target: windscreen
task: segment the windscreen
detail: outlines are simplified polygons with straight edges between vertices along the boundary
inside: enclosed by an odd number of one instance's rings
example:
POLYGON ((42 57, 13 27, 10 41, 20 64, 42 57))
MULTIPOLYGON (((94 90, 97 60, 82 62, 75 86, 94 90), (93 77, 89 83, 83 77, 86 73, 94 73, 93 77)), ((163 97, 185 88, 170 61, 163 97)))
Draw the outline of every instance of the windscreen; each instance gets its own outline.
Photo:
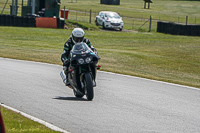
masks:
POLYGON ((81 42, 83 43, 76 43, 73 47, 71 51, 76 54, 79 54, 88 53, 92 50, 86 45, 88 44, 81 42))
POLYGON ((112 18, 120 19, 120 16, 118 14, 114 13, 108 13, 110 14, 106 13, 105 16, 105 17, 112 18))

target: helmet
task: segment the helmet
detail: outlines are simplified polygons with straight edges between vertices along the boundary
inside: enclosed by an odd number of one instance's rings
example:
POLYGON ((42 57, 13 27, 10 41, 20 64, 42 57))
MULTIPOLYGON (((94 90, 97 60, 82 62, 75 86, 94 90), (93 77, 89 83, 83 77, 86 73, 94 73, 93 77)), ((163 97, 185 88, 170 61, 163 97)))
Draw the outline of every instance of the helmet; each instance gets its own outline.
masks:
POLYGON ((85 34, 83 30, 84 29, 78 28, 74 28, 74 30, 72 32, 72 41, 75 43, 82 42, 84 38, 84 34, 85 34))

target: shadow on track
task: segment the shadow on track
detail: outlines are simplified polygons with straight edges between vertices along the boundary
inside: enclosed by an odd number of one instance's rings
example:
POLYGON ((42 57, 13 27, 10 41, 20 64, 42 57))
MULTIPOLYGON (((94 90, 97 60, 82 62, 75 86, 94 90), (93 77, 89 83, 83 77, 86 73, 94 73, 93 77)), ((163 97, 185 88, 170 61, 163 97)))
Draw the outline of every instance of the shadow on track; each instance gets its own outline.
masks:
POLYGON ((54 98, 52 99, 63 100, 76 101, 88 101, 88 100, 83 98, 69 97, 59 97, 61 96, 54 98))

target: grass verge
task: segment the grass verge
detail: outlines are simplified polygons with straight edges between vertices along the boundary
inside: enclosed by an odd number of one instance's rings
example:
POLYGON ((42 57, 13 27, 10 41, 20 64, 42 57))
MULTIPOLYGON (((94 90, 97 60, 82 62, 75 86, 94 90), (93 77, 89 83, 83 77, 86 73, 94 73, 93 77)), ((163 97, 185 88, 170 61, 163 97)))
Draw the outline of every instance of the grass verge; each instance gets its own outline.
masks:
POLYGON ((66 25, 68 29, 72 29, 76 27, 80 27, 86 30, 90 30, 94 31, 95 30, 99 30, 100 28, 92 24, 88 23, 81 22, 69 20, 66 20, 66 25))
POLYGON ((54 131, 50 129, 45 126, 33 121, 32 121, 29 119, 25 117, 20 114, 7 109, 3 107, 0 107, 0 108, 3 118, 6 130, 7 133, 59 133, 61 132, 54 131))

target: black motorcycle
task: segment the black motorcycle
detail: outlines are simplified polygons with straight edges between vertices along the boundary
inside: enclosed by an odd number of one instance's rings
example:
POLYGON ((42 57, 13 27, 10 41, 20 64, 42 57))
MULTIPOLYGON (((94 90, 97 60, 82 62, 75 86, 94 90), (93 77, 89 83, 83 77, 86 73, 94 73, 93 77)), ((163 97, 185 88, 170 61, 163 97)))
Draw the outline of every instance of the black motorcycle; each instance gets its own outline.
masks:
POLYGON ((69 87, 71 87, 73 89, 74 95, 78 98, 82 98, 85 94, 88 100, 92 100, 94 96, 94 92, 93 87, 97 86, 96 85, 96 80, 95 82, 96 77, 97 69, 100 69, 100 66, 96 66, 98 62, 99 58, 97 51, 93 52, 87 45, 88 44, 81 42, 83 43, 78 43, 74 45, 71 51, 70 55, 70 59, 68 67, 65 68, 60 74, 62 78, 64 83, 66 82, 66 75, 68 76, 68 80, 70 84, 69 87))

